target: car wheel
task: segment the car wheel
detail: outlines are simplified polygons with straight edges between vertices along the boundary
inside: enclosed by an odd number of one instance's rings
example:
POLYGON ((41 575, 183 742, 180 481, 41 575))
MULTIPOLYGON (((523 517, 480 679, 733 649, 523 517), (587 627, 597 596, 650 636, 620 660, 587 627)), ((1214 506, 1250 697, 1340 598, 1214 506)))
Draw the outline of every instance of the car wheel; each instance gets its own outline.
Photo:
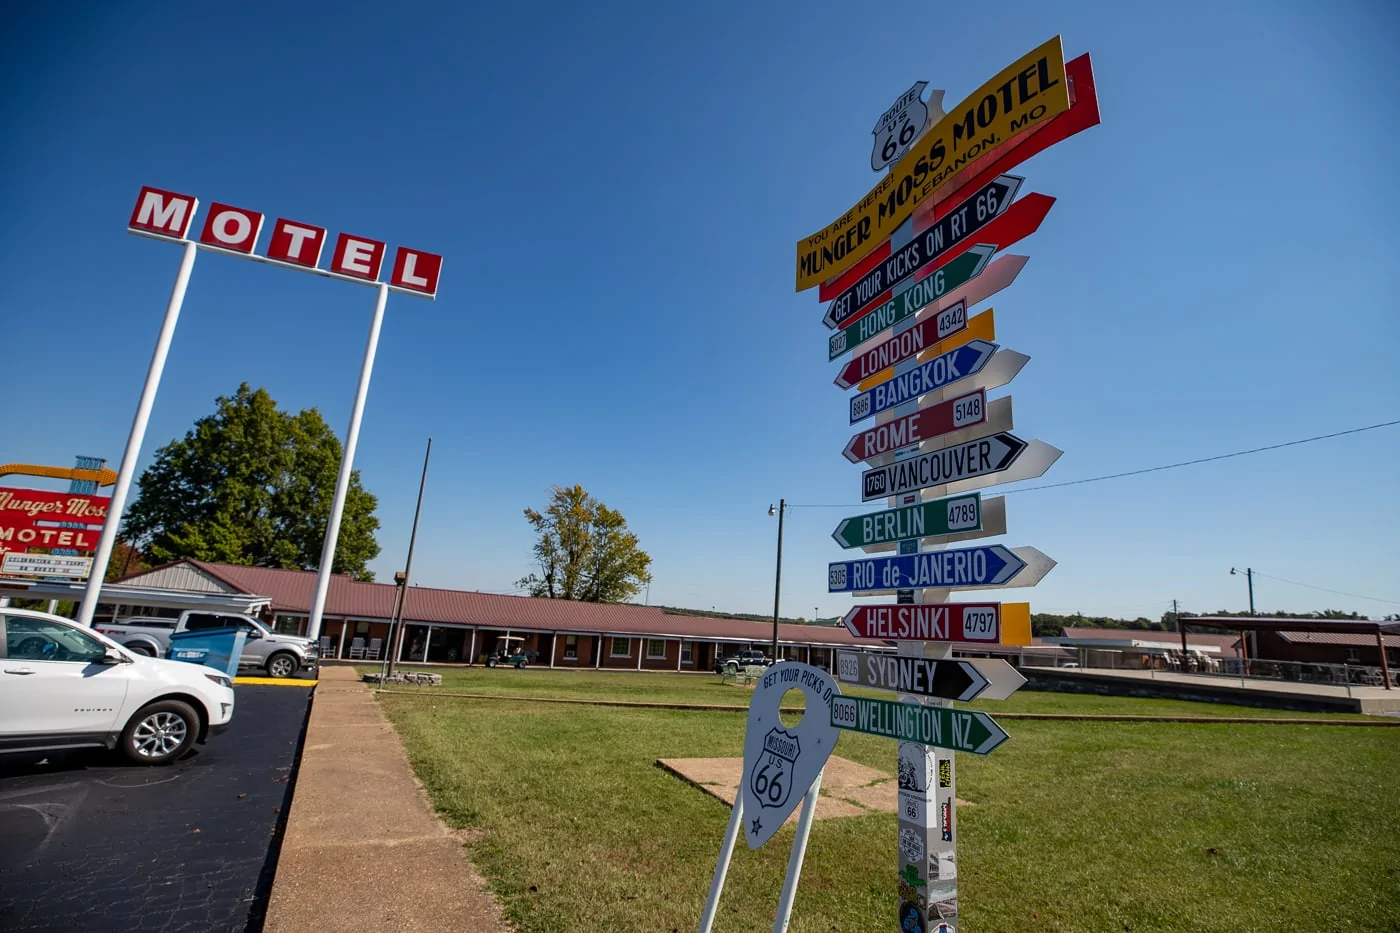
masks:
POLYGON ((194 709, 186 703, 176 700, 163 700, 144 707, 129 720, 121 735, 120 748, 129 760, 140 764, 157 765, 171 763, 187 752, 196 740, 199 730, 199 719, 194 709))
POLYGON ((134 653, 147 657, 155 657, 155 653, 147 646, 141 645, 128 645, 127 648, 134 653))
POLYGON ((285 652, 280 652, 271 656, 267 661, 265 666, 267 674, 274 678, 289 678, 295 673, 299 666, 297 658, 292 654, 285 652))
POLYGON ((739 669, 737 662, 728 662, 725 666, 726 673, 737 674, 739 669))
POLYGON ((524 669, 527 665, 528 661, 521 660, 515 664, 515 669, 524 669))
POLYGON ((485 665, 489 668, 494 668, 497 664, 497 660, 494 658, 488 658, 485 665))

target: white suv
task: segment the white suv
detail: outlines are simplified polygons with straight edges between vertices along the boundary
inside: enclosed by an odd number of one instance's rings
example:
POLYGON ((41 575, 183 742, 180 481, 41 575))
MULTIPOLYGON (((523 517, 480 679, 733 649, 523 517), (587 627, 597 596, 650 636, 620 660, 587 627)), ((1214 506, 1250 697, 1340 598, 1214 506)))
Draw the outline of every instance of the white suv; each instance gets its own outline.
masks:
POLYGON ((226 731, 234 709, 234 693, 230 679, 218 670, 191 663, 143 657, 102 635, 57 615, 0 607, 0 752, 46 750, 95 746, 120 749, 131 760, 148 765, 173 762, 210 735, 226 731))

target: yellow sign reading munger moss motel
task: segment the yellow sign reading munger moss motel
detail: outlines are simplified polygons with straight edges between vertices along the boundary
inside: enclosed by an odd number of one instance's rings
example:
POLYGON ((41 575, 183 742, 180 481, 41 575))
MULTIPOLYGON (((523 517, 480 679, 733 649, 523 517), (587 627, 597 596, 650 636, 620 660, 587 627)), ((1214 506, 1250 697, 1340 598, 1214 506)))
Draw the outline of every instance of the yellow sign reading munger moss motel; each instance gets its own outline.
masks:
POLYGON ((1070 107, 1061 40, 1058 35, 1014 62, 947 113, 937 126, 917 141, 913 147, 863 199, 826 228, 797 242, 796 287, 799 292, 848 270, 911 215, 918 204, 936 193, 962 169, 1017 133, 1046 123, 1070 107))

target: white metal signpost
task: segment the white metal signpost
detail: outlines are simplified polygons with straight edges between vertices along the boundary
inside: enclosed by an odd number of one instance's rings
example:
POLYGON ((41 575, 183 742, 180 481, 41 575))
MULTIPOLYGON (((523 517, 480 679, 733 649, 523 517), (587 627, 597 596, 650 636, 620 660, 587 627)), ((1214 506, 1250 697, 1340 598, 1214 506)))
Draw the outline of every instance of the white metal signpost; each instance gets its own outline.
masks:
POLYGON ((395 252, 387 282, 381 278, 387 250, 385 242, 346 233, 338 234, 328 267, 319 265, 328 237, 327 228, 278 217, 261 255, 256 251, 267 215, 217 202, 210 204, 199 237, 189 238, 199 203, 197 197, 154 188, 142 187, 127 227, 132 234, 181 243, 183 252, 123 456, 104 525, 76 621, 90 626, 179 314, 197 251, 201 249, 375 287, 376 300, 321 556, 307 637, 318 637, 367 394, 389 290, 435 299, 442 266, 442 256, 401 246, 395 252))
MULTIPOLYGON (((841 681, 896 692, 898 702, 827 692, 830 726, 898 739, 897 928, 903 933, 955 933, 958 925, 956 783, 955 750, 985 755, 1008 737, 986 713, 954 709, 952 702, 1008 697, 1025 679, 1003 659, 952 660, 952 643, 1029 644, 1030 607, 1023 603, 949 603, 952 590, 1036 585, 1056 563, 1036 548, 989 545, 943 550, 951 541, 1005 534, 1005 500, 958 495, 977 488, 1040 476, 1061 456, 1053 446, 1013 436, 1010 398, 988 399, 986 393, 1010 383, 1030 357, 998 346, 990 310, 974 318, 973 306, 1011 284, 1027 260, 993 254, 1035 232, 1053 199, 1037 193, 1016 200, 1022 180, 1005 172, 1046 148, 1099 121, 1088 55, 1066 65, 1058 36, 1014 62, 920 135, 920 81, 877 120, 871 166, 891 171, 865 198, 827 227, 797 244, 797 290, 818 286, 826 307, 829 361, 855 352, 834 379, 839 388, 860 390, 848 400, 851 425, 873 418, 874 426, 852 437, 842 453, 851 463, 870 463, 862 478, 862 502, 885 498, 891 510, 843 519, 832 536, 844 548, 897 549, 897 554, 829 563, 827 590, 861 596, 895 593, 896 604, 854 607, 843 622, 855 637, 895 641, 896 656, 843 652, 837 657, 841 681), (1029 77, 1040 76, 1033 95, 1029 77)), ((744 807, 763 806, 755 781, 769 772, 786 773, 806 750, 786 729, 756 727, 751 706, 742 795, 735 805, 700 933, 708 933, 744 807)), ((784 931, 808 826, 805 808, 774 930, 784 931)))

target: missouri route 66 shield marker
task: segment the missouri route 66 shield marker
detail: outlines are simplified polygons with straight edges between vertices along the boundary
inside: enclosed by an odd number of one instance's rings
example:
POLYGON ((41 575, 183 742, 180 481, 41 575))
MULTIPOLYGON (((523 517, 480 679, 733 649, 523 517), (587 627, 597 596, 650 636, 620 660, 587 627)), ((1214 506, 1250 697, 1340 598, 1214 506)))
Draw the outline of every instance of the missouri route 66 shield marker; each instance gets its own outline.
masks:
POLYGON ((830 724, 829 703, 841 691, 835 679, 819 668, 795 662, 781 662, 764 672, 749 705, 740 788, 742 794, 744 833, 749 849, 756 849, 766 842, 793 812, 825 764, 841 732, 830 724), (806 709, 798 725, 788 729, 778 715, 782 697, 792 688, 803 691, 806 709))

